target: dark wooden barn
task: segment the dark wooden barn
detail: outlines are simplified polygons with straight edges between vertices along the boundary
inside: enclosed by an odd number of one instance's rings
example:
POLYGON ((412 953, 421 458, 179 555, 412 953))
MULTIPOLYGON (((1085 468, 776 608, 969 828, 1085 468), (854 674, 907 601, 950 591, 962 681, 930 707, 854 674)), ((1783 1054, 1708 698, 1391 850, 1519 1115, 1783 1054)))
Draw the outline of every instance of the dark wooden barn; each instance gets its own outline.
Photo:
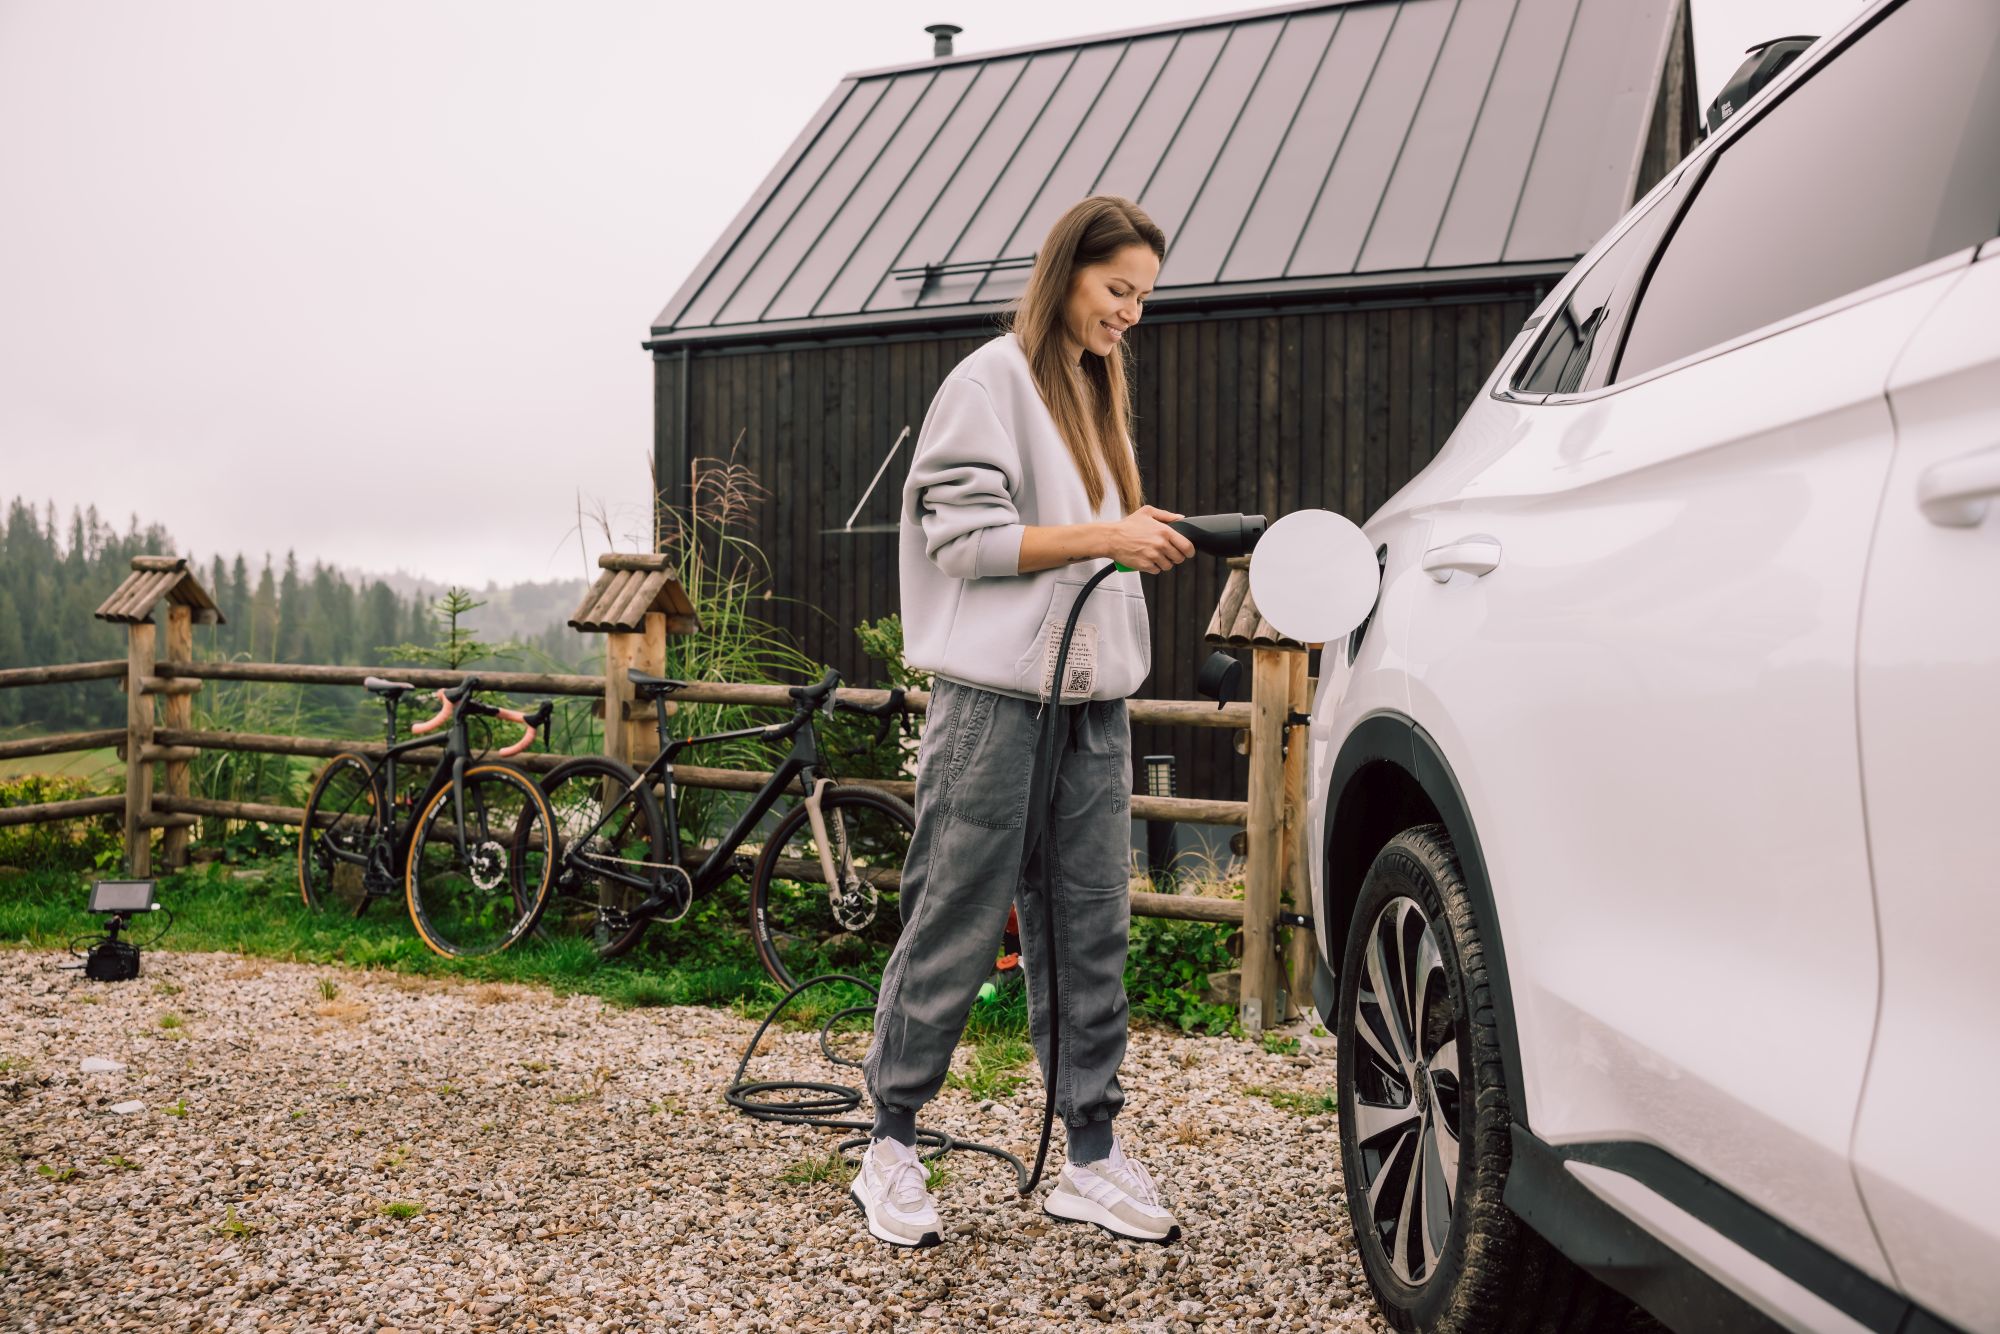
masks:
MULTIPOLYGON (((770 492, 750 527, 775 572, 770 618, 859 685, 879 678, 852 635, 857 622, 898 610, 896 515, 916 432, 936 386, 959 359, 993 335, 1050 223, 1073 202, 1095 192, 1133 197, 1169 234, 1169 253, 1143 322, 1135 331, 1137 445, 1149 499, 1182 512, 1333 508, 1361 521, 1428 461, 1540 295, 1693 144, 1698 122, 1687 0, 1359 0, 1306 4, 860 72, 844 78, 654 322, 657 474, 669 502, 684 503, 692 458, 727 456, 733 443, 770 492)), ((1201 559, 1150 582, 1156 651, 1148 696, 1192 699, 1201 638, 1226 571, 1201 559)), ((1227 735, 1136 728, 1135 753, 1178 753, 1187 795, 1234 795, 1244 780, 1227 735)))

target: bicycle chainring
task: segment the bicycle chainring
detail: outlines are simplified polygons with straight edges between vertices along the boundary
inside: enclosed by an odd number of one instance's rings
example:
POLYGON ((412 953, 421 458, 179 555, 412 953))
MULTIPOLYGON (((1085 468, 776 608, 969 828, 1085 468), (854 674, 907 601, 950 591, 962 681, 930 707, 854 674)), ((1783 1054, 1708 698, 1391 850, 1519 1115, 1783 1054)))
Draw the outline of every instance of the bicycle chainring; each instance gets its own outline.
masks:
POLYGON ((691 879, 685 870, 677 865, 657 866, 661 881, 656 892, 666 897, 668 903, 651 919, 656 922, 671 923, 680 921, 691 908, 694 892, 691 879))
POLYGON ((364 873, 364 893, 368 898, 393 896, 401 893, 399 879, 391 863, 391 850, 387 838, 378 841, 371 847, 364 873))

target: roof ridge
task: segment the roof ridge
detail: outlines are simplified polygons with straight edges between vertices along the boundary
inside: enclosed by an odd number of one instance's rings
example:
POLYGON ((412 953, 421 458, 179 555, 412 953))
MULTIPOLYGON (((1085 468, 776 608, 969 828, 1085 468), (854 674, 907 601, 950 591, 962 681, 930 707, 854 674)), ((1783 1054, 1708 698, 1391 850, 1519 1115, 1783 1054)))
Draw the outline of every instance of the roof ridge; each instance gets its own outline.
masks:
POLYGON ((1261 18, 1287 16, 1323 9, 1349 8, 1370 3, 1396 3, 1400 0, 1297 0, 1287 3, 1200 17, 963 54, 941 59, 933 58, 851 72, 841 78, 855 80, 893 75, 957 64, 981 62, 1020 55, 1053 51, 1169 33, 1183 33, 1211 27, 1234 25, 1261 18))

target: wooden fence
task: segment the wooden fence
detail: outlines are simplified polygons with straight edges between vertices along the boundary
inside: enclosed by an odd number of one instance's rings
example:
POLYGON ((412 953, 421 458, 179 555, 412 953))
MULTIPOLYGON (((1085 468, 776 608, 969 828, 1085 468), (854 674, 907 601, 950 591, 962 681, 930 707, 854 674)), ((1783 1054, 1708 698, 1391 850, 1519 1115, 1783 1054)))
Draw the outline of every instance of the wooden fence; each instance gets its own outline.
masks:
MULTIPOLYGON (((161 830, 161 861, 169 870, 187 865, 190 830, 204 818, 298 826, 301 808, 207 798, 191 791, 189 763, 204 750, 323 757, 351 751, 378 757, 386 748, 378 742, 194 729, 191 700, 206 680, 359 686, 369 675, 389 675, 421 687, 449 687, 462 681, 465 671, 194 660, 192 629, 199 607, 167 604, 165 655, 157 653, 153 623, 131 620, 127 659, 0 671, 0 689, 120 679, 128 700, 126 727, 0 742, 0 760, 115 747, 126 766, 125 794, 0 808, 0 827, 122 812, 129 875, 152 874, 151 831, 161 830)), ((1281 910, 1302 905, 1303 861, 1298 854, 1304 747, 1284 744, 1297 704, 1308 697, 1303 654, 1257 652, 1250 703, 1131 700, 1131 723, 1232 730, 1252 759, 1248 801, 1132 795, 1132 818, 1239 827, 1247 835, 1244 899, 1132 889, 1132 911, 1138 915, 1240 925, 1244 942, 1239 1014, 1250 1033, 1295 1016, 1298 998, 1310 995, 1311 938, 1281 926, 1281 910)), ((657 751, 647 709, 636 708, 623 665, 658 656, 634 652, 631 640, 659 640, 662 626, 655 620, 647 634, 609 636, 605 675, 478 671, 482 688, 517 694, 593 697, 601 701, 606 751, 641 765, 657 751)), ((790 708, 787 686, 700 682, 675 694, 674 701, 790 708)), ((676 764, 675 782, 686 787, 755 792, 769 780, 770 773, 676 764)), ((547 772, 567 757, 527 752, 513 761, 531 772, 547 772)), ((910 781, 853 778, 841 780, 914 798, 910 781)), ((840 699, 877 706, 889 697, 885 690, 842 688, 840 699)), ((914 713, 927 712, 928 693, 911 691, 904 698, 914 713)), ((442 756, 442 746, 405 752, 417 760, 442 756)))

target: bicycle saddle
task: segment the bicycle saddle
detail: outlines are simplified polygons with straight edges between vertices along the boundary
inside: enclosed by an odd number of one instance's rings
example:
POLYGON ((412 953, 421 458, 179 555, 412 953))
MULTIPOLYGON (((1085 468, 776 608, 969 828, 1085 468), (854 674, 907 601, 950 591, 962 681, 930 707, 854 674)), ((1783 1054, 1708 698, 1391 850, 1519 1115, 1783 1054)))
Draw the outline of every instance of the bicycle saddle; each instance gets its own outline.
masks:
POLYGON ((638 697, 648 699, 663 695, 667 695, 690 686, 690 682, 659 677, 648 674, 635 669, 628 669, 628 680, 635 686, 638 697))
POLYGON ((370 676, 364 679, 364 687, 371 692, 392 699, 417 688, 412 684, 370 676))

